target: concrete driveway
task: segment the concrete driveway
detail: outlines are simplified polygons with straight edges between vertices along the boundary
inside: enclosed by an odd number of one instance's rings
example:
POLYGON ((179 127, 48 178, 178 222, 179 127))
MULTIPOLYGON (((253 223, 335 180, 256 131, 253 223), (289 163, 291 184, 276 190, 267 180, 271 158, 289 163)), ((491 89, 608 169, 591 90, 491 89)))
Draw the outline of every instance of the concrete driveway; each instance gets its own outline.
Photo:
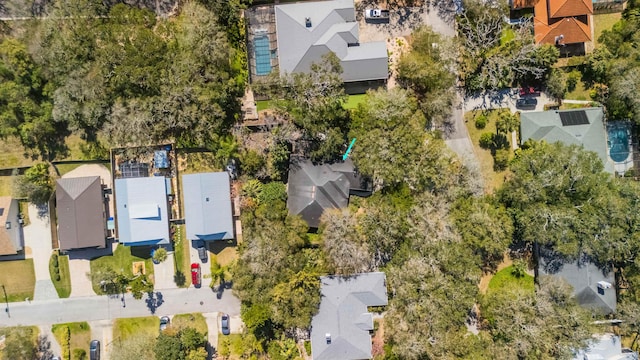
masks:
POLYGON ((153 263, 154 271, 154 289, 158 290, 167 289, 173 289, 178 288, 174 280, 174 253, 173 249, 169 246, 167 246, 167 256, 166 260, 158 264, 153 263))
POLYGON ((501 108, 509 108, 514 113, 517 111, 523 112, 536 111, 543 111, 545 104, 553 103, 554 101, 550 99, 548 95, 543 92, 538 96, 534 97, 538 100, 535 110, 524 110, 516 108, 516 102, 519 97, 517 88, 512 89, 505 89, 497 91, 487 92, 471 96, 467 96, 464 100, 464 111, 496 109, 501 108))
POLYGON ((52 240, 48 209, 45 207, 40 208, 30 203, 28 209, 30 225, 24 227, 24 236, 25 246, 29 248, 26 250, 27 258, 33 258, 36 281, 34 295, 34 300, 42 300, 57 299, 58 295, 52 282, 49 271, 49 262, 52 252, 52 240))
POLYGON ((191 263, 199 263, 201 267, 202 284, 202 288, 209 287, 211 283, 211 265, 210 267, 211 254, 207 251, 207 262, 203 263, 200 259, 198 255, 196 242, 191 241, 190 252, 190 259, 191 263))
MULTIPOLYGON (((109 359, 109 355, 110 345, 113 341, 113 324, 112 320, 99 320, 89 322, 91 330, 91 340, 100 340, 101 352, 101 358, 105 359, 109 359)), ((87 342, 86 348, 88 354, 89 345, 87 342)))

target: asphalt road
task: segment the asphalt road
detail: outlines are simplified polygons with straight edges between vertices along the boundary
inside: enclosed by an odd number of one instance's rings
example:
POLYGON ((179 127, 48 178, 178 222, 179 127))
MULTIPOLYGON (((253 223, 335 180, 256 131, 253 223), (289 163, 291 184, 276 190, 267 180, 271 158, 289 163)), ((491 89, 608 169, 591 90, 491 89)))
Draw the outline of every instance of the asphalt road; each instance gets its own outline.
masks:
POLYGON ((136 300, 129 294, 125 295, 124 307, 120 297, 96 296, 12 303, 8 305, 9 312, 1 311, 6 309, 6 304, 0 304, 0 326, 8 326, 49 325, 68 322, 110 320, 117 318, 125 318, 147 316, 157 316, 199 312, 203 313, 216 312, 223 312, 234 316, 240 314, 240 301, 232 294, 230 289, 225 290, 221 298, 217 299, 216 294, 208 288, 196 289, 192 287, 187 289, 178 289, 162 290, 155 293, 154 300, 150 302, 146 294, 141 300, 136 300))

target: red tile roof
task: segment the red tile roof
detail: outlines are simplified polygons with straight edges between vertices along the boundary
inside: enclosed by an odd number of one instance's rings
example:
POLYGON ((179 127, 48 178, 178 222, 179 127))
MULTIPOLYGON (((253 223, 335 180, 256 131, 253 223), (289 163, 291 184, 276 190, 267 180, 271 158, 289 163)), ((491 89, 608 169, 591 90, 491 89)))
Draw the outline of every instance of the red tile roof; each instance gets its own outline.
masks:
POLYGON ((593 14, 593 8, 591 0, 548 0, 549 17, 552 18, 565 17, 578 16, 588 14, 593 14))
POLYGON ((586 6, 586 12, 565 17, 554 17, 549 15, 549 10, 555 9, 557 13, 563 11, 567 13, 571 10, 575 13, 575 11, 580 5, 579 3, 585 4, 585 0, 541 0, 536 5, 534 9, 534 30, 536 43, 543 44, 555 44, 555 40, 557 36, 563 35, 563 44, 570 44, 591 41, 591 30, 589 21, 592 10, 592 6, 586 6))

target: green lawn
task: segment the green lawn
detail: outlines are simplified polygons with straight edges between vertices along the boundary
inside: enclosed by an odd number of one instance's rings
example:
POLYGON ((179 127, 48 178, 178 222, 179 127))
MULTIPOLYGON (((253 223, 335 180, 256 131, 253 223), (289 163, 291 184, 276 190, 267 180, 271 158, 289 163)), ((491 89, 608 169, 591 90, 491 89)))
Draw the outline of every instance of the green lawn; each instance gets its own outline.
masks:
POLYGON ((134 334, 145 333, 155 337, 157 337, 159 333, 159 317, 153 316, 148 317, 128 318, 115 319, 113 326, 113 339, 122 341, 134 334))
MULTIPOLYGON (((496 121, 503 112, 509 112, 509 109, 498 109, 486 111, 478 110, 467 112, 464 116, 469 135, 474 147, 474 150, 480 162, 480 170, 483 177, 485 190, 486 193, 492 193, 503 184, 505 178, 509 170, 506 170, 498 172, 494 171, 494 160, 490 150, 481 148, 479 142, 481 135, 486 132, 496 133, 496 121), (475 125, 475 119, 484 113, 487 117, 487 123, 485 129, 478 129, 475 125)), ((511 135, 506 136, 511 146, 511 135)))
POLYGON ((0 176, 0 196, 12 196, 13 190, 12 192, 13 186, 13 177, 11 176, 0 176))
MULTIPOLYGON (((120 244, 117 247, 113 255, 105 256, 90 260, 90 267, 92 272, 101 269, 110 268, 130 278, 133 277, 133 262, 144 261, 145 263, 145 273, 149 279, 153 279, 153 266, 150 253, 150 247, 143 246, 137 247, 133 247, 125 246, 120 244)), ((99 283, 93 282, 93 290, 98 294, 103 294, 102 290, 99 283)))
POLYGON ((73 164, 58 164, 54 165, 57 170, 61 176, 83 165, 85 165, 81 163, 77 163, 73 164))
POLYGON ((567 93, 564 97, 565 99, 576 100, 585 100, 589 101, 591 100, 589 92, 590 92, 590 89, 586 87, 586 86, 581 80, 576 84, 576 88, 572 91, 567 93))
POLYGON ((27 260, 0 261, 0 284, 4 285, 9 303, 10 302, 16 302, 25 301, 26 298, 33 299, 35 283, 35 272, 33 263, 33 259, 25 259, 27 260))
POLYGON ((89 324, 86 322, 76 322, 72 323, 57 324, 53 325, 51 330, 59 344, 64 348, 64 344, 63 328, 68 326, 70 334, 70 340, 68 345, 72 360, 83 360, 74 356, 73 349, 83 349, 88 354, 88 349, 91 339, 91 330, 89 324))
POLYGON ((175 252, 174 255, 175 267, 174 265, 175 272, 174 281, 178 286, 186 288, 191 285, 190 266, 190 241, 186 237, 186 230, 184 225, 177 225, 178 229, 176 232, 174 240, 174 248, 175 252))
POLYGON ((608 30, 612 28, 615 23, 621 19, 621 13, 613 13, 609 14, 599 14, 593 16, 594 28, 594 46, 597 47, 600 45, 599 38, 604 30, 608 30))
POLYGON ((196 329, 199 332, 206 335, 208 333, 208 329, 205 318, 202 314, 198 313, 194 313, 192 314, 179 314, 174 316, 171 322, 171 326, 179 329, 189 327, 196 329))
POLYGON ((366 95, 367 94, 358 94, 354 95, 348 95, 348 100, 344 103, 343 107, 346 109, 353 109, 357 108, 358 104, 362 103, 363 102, 366 95))
POLYGON ((533 292, 534 290, 534 277, 530 275, 526 274, 520 278, 515 277, 512 273, 513 265, 503 269, 495 274, 491 279, 488 286, 488 292, 499 291, 509 288, 519 287, 525 290, 533 292))
POLYGON ((71 285, 69 267, 69 260, 67 255, 62 255, 52 254, 49 264, 49 270, 51 277, 53 283, 60 298, 68 298, 71 292, 71 285), (56 256, 58 260, 58 270, 56 273, 54 263, 56 256), (60 275, 59 280, 57 280, 57 273, 60 275))
MULTIPOLYGON (((15 327, 0 327, 0 337, 5 336, 9 338, 13 336, 24 336, 31 337, 34 344, 36 343, 38 336, 40 332, 38 326, 17 326, 15 327)), ((14 360, 11 358, 5 358, 3 355, 3 351, 0 351, 0 360, 14 360)))
POLYGON ((258 100, 260 101, 256 101, 256 103, 257 111, 259 112, 267 109, 271 109, 273 106, 273 102, 269 100, 258 100))

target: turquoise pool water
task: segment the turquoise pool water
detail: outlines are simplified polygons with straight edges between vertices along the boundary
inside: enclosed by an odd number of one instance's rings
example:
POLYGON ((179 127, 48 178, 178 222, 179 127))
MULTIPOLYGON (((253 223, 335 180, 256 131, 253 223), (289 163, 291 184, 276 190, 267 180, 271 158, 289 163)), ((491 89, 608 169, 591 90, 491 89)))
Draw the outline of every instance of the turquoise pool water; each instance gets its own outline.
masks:
POLYGON ((628 158, 629 154, 629 139, 628 130, 626 126, 622 127, 613 127, 608 130, 608 134, 609 154, 611 159, 616 162, 624 162, 628 158))
POLYGON ((268 75, 271 71, 271 56, 269 43, 269 39, 267 35, 262 35, 254 38, 254 43, 256 67, 256 75, 268 75))

